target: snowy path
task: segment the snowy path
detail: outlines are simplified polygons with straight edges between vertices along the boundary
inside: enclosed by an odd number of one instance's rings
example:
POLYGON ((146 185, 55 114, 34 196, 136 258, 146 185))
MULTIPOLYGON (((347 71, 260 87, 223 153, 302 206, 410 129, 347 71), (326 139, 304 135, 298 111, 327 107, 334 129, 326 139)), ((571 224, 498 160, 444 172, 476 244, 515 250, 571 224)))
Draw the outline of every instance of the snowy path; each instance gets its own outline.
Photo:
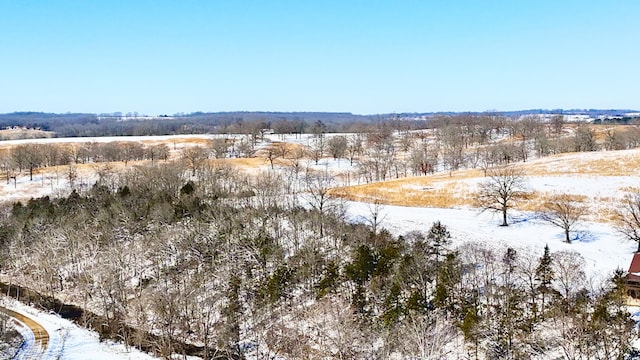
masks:
POLYGON ((25 339, 27 346, 34 346, 38 350, 19 352, 17 359, 30 359, 83 360, 87 359, 98 360, 122 360, 126 359, 147 360, 157 358, 133 348, 127 348, 123 344, 110 341, 100 341, 97 333, 80 327, 73 323, 54 314, 41 311, 23 304, 13 299, 0 296, 0 304, 5 308, 38 324, 48 337, 42 346, 37 346, 38 338, 24 326, 21 333, 25 339))
POLYGON ((0 307, 0 312, 2 312, 14 319, 17 325, 17 329, 21 334, 24 340, 23 344, 16 355, 15 359, 34 359, 41 358, 46 352, 49 341, 49 335, 44 327, 29 317, 25 315, 3 307, 0 307))

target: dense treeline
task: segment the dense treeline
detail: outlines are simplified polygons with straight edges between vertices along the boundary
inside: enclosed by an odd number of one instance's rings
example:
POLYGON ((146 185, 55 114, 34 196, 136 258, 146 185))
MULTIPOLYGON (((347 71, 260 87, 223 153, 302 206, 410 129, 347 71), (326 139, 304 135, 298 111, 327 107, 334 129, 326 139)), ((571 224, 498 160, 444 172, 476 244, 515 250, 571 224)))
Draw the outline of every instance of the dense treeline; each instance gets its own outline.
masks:
POLYGON ((533 254, 472 243, 454 248, 445 223, 424 224, 424 230, 395 236, 380 228, 372 213, 369 225, 346 222, 343 204, 326 192, 331 182, 326 173, 307 172, 301 175, 306 193, 294 194, 277 171, 251 177, 239 174, 233 168, 201 166, 195 174, 188 168, 163 163, 150 167, 136 167, 114 177, 100 179, 90 190, 58 198, 45 197, 5 207, 0 227, 2 270, 8 279, 97 312, 107 319, 101 335, 152 348, 160 356, 183 352, 178 343, 164 340, 149 344, 123 330, 125 324, 172 339, 204 345, 207 358, 221 355, 266 358, 446 358, 519 359, 544 356, 569 358, 624 359, 636 335, 624 302, 623 274, 615 273, 609 283, 596 285, 586 282, 583 259, 576 252, 543 250, 533 254))
MULTIPOLYGON (((318 123, 323 123, 329 132, 349 132, 362 131, 382 122, 393 123, 395 128, 400 129, 406 127, 417 129, 428 127, 431 119, 451 119, 455 122, 458 118, 493 118, 518 119, 529 116, 534 118, 538 114, 553 114, 559 111, 529 110, 523 111, 492 113, 452 113, 356 115, 349 113, 297 112, 223 112, 211 113, 197 112, 186 114, 165 115, 153 118, 140 116, 136 113, 89 114, 85 113, 70 113, 62 114, 35 112, 17 112, 0 115, 0 129, 20 127, 54 132, 57 137, 137 136, 218 133, 242 133, 247 134, 269 128, 281 133, 307 132, 318 123), (411 120, 417 117, 422 117, 430 120, 411 120)), ((578 113, 590 115, 595 118, 601 115, 615 115, 632 112, 631 110, 591 110, 587 111, 569 111, 564 114, 578 113)), ((595 121, 599 124, 637 124, 638 118, 617 116, 613 118, 595 121)))
POLYGON ((352 127, 366 126, 376 120, 386 119, 386 117, 353 115, 348 113, 280 113, 256 112, 202 113, 183 114, 173 117, 148 118, 130 114, 110 114, 106 116, 99 116, 95 114, 58 114, 31 112, 19 112, 21 113, 0 114, 0 129, 12 127, 21 127, 54 132, 57 137, 137 136, 158 135, 168 135, 218 133, 229 133, 250 134, 259 132, 263 129, 273 128, 285 133, 303 133, 319 122, 324 123, 328 131, 343 131, 352 127))

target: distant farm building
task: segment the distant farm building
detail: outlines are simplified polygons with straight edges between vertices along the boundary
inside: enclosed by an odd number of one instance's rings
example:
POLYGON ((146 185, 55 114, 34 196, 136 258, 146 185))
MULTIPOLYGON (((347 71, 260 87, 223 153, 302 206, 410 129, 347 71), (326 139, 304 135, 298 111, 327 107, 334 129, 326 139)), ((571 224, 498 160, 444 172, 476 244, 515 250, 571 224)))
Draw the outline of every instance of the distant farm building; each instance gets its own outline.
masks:
POLYGON ((627 295, 632 299, 636 301, 640 300, 640 253, 635 253, 629 268, 626 280, 627 295))

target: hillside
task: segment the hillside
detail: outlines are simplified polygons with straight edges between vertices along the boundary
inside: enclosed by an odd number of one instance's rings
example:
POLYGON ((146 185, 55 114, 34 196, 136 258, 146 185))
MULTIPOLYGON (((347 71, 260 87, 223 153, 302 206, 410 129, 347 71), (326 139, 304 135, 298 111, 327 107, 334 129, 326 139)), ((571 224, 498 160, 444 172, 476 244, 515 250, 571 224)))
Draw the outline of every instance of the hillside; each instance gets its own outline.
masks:
MULTIPOLYGON (((362 168, 376 153, 359 155, 353 162, 344 157, 314 156, 315 136, 273 134, 257 140, 251 158, 228 157, 252 139, 203 136, 78 139, 52 139, 6 142, 3 151, 10 154, 23 145, 38 144, 34 149, 86 149, 86 163, 36 167, 32 181, 26 168, 1 186, 2 197, 9 201, 0 230, 5 234, 3 278, 93 311, 107 327, 97 328, 101 337, 121 339, 154 352, 158 356, 180 353, 205 357, 213 353, 251 358, 352 357, 399 358, 424 355, 462 358, 476 351, 488 360, 505 349, 519 356, 555 359, 569 349, 589 357, 600 356, 604 345, 626 350, 637 338, 620 336, 631 315, 615 282, 616 269, 626 269, 637 245, 616 232, 611 212, 625 194, 637 191, 638 176, 633 171, 640 157, 639 149, 554 154, 509 165, 522 171, 530 196, 509 211, 509 226, 501 228, 499 216, 475 207, 475 190, 487 179, 482 168, 452 170, 375 182, 362 168), (558 193, 588 207, 588 213, 571 232, 572 243, 565 243, 562 230, 539 217, 539 206, 558 193), (159 145, 167 151, 164 160, 143 155, 112 161, 106 159, 130 149, 155 149, 159 145), (535 278, 547 245, 553 272, 546 291, 535 278), (438 349, 425 350, 415 330, 439 335, 438 349), (220 144, 230 153, 221 158, 200 153, 205 147, 214 153, 220 144), (513 336, 510 346, 495 332, 474 333, 483 329, 498 329, 513 336), (603 322, 593 310, 604 307, 617 316, 603 322), (531 325, 525 329, 503 322, 514 317, 531 325), (583 330, 578 319, 586 319, 595 326, 583 330), (566 332, 553 328, 553 322, 562 322, 566 332)), ((325 141, 338 143, 341 136, 355 139, 355 134, 329 134, 325 141)), ((398 151, 394 161, 410 158, 410 152, 398 151)), ((496 146, 510 142, 500 135, 496 146)), ((92 319, 78 319, 89 325, 92 319)))

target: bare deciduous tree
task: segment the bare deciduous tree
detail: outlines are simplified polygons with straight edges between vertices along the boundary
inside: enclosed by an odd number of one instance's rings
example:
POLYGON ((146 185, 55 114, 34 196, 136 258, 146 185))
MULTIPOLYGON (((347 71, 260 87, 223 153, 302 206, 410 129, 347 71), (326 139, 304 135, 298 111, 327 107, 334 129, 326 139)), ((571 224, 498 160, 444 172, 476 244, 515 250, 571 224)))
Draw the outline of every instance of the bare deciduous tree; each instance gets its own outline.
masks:
POLYGON ((616 223, 617 221, 616 229, 622 234, 630 240, 638 243, 638 247, 637 252, 640 252, 640 193, 634 193, 626 196, 620 207, 615 211, 616 223))
POLYGON ((163 144, 159 144, 157 145, 149 146, 146 150, 146 154, 147 158, 151 160, 152 164, 157 159, 167 160, 169 152, 169 149, 167 145, 163 144))
POLYGON ((585 281, 585 277, 584 268, 586 263, 583 257, 578 252, 571 250, 562 250, 552 254, 553 261, 551 264, 557 283, 560 293, 567 299, 574 293, 581 289, 584 285, 585 281))
POLYGON ((66 177, 69 183, 70 190, 71 188, 72 190, 75 186, 78 178, 78 173, 77 166, 74 164, 69 164, 67 167, 66 177))
POLYGON ((12 153, 13 159, 16 164, 20 170, 25 169, 29 170, 30 181, 34 180, 33 179, 33 173, 35 169, 39 167, 43 160, 42 155, 41 144, 25 144, 16 146, 12 153))
POLYGON ((229 145, 227 144, 227 140, 224 138, 215 138, 210 141, 211 151, 212 155, 216 158, 224 158, 226 157, 228 153, 228 149, 229 145))
POLYGON ((365 218, 366 223, 371 226, 374 235, 378 233, 378 230, 381 224, 386 218, 388 214, 384 210, 385 207, 380 199, 376 198, 372 203, 368 203, 368 214, 369 216, 365 218))
POLYGON ((576 129, 573 140, 574 142, 574 151, 581 152, 596 151, 598 146, 597 145, 595 135, 595 131, 587 124, 581 122, 576 129))
POLYGON ((192 172, 192 176, 195 176, 197 171, 200 169, 208 157, 207 151, 204 147, 197 146, 185 148, 182 152, 182 158, 186 161, 188 166, 192 172))
POLYGON ((586 208, 583 204, 578 203, 568 195, 559 195, 554 197, 543 205, 543 209, 541 213, 541 218, 554 225, 563 229, 565 234, 565 241, 571 244, 570 233, 575 227, 586 213, 586 208))
POLYGON ((452 349, 448 345, 455 341, 457 335, 459 335, 454 327, 446 321, 444 315, 437 310, 427 316, 413 313, 410 313, 402 325, 401 331, 405 336, 401 342, 401 349, 403 354, 411 358, 420 359, 443 359, 452 356, 452 349))
POLYGON ((555 115, 551 118, 550 123, 552 128, 556 135, 559 135, 562 131, 565 122, 564 119, 564 115, 555 115))
POLYGON ((353 165, 354 160, 356 156, 360 156, 363 151, 363 141, 362 134, 358 134, 351 136, 348 140, 347 150, 350 162, 350 165, 353 165))
POLYGON ((0 168, 6 177, 7 184, 9 184, 11 179, 14 179, 14 186, 15 184, 16 176, 15 172, 16 168, 16 165, 12 158, 10 153, 6 151, 0 153, 0 168))
POLYGON ((326 139, 324 133, 320 133, 316 135, 318 136, 314 136, 312 143, 310 147, 310 151, 313 159, 317 165, 319 161, 323 156, 326 149, 326 139))
POLYGON ((308 171, 306 175, 305 180, 308 196, 308 202, 310 206, 318 212, 319 218, 318 222, 319 228, 319 233, 320 237, 324 237, 324 230, 325 220, 324 218, 327 214, 335 212, 339 206, 337 199, 330 194, 330 190, 335 184, 335 179, 327 172, 316 172, 308 171))
POLYGON ((348 142, 346 137, 342 136, 334 136, 329 139, 327 143, 329 153, 331 154, 334 159, 338 159, 344 157, 347 151, 348 146, 348 142))
POLYGON ((505 167, 490 171, 487 180, 480 184, 480 189, 477 195, 478 206, 484 211, 488 210, 498 212, 502 214, 502 222, 501 226, 508 226, 507 217, 508 210, 514 207, 518 201, 525 200, 528 196, 526 189, 526 182, 523 173, 519 170, 513 167, 505 167))
POLYGON ((275 145, 273 144, 264 149, 264 152, 265 156, 269 162, 272 170, 274 169, 274 163, 276 159, 279 155, 279 152, 275 145))
POLYGON ((125 164, 126 167, 128 161, 132 161, 137 160, 144 158, 145 150, 142 144, 137 142, 124 142, 120 143, 120 147, 121 157, 125 164))

